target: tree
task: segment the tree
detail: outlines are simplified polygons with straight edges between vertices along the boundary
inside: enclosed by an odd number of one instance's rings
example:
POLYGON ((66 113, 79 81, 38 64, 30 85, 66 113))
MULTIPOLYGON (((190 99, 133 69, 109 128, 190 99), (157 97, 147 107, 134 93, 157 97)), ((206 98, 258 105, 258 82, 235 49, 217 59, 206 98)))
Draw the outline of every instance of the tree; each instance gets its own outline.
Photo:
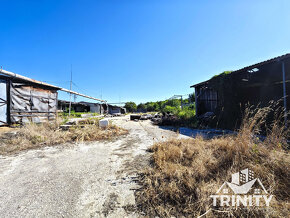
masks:
POLYGON ((125 106, 124 106, 128 112, 133 112, 137 111, 137 107, 136 103, 132 102, 126 102, 125 106))
POLYGON ((146 105, 142 103, 140 103, 140 105, 139 103, 137 107, 138 111, 145 112, 147 109, 146 105))
POLYGON ((159 111, 160 107, 159 109, 159 106, 157 102, 149 102, 145 103, 145 104, 147 108, 147 111, 151 112, 155 111, 153 112, 159 111))
POLYGON ((195 102, 195 93, 191 93, 193 94, 189 94, 189 102, 191 103, 195 102))

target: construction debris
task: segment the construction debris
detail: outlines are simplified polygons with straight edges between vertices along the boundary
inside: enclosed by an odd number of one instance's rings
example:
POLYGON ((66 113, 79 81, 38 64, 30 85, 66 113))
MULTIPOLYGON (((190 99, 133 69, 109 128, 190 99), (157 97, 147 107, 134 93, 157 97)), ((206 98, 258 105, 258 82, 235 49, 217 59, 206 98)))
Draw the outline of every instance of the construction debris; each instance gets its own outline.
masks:
POLYGON ((130 114, 130 120, 134 121, 135 120, 139 120, 141 117, 141 115, 132 114, 131 116, 130 114))

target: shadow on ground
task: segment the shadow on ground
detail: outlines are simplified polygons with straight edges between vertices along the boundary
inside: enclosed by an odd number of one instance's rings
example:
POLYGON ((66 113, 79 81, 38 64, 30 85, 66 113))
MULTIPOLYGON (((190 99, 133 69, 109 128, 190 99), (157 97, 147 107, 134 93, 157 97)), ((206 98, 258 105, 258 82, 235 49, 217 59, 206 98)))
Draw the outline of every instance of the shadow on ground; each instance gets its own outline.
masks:
POLYGON ((233 135, 237 134, 233 131, 227 130, 209 129, 195 129, 184 127, 165 126, 160 126, 158 127, 164 130, 170 130, 186 136, 192 137, 194 138, 198 136, 202 136, 205 139, 210 139, 215 137, 219 137, 227 135, 233 135))

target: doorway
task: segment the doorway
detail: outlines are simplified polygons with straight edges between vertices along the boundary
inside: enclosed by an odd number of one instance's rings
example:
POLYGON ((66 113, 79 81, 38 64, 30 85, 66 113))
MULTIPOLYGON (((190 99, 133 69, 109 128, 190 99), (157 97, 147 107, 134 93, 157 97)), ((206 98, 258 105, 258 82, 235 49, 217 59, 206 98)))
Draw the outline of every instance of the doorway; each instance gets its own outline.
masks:
POLYGON ((0 126, 2 125, 6 125, 7 123, 7 82, 4 80, 0 79, 0 126))

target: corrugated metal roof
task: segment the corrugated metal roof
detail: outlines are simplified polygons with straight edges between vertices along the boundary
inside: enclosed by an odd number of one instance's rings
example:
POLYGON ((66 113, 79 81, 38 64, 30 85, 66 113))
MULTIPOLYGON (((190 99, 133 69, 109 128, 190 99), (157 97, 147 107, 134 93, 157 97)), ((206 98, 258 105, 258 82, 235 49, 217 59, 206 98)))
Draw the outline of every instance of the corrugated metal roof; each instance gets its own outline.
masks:
MULTIPOLYGON (((290 53, 288 53, 271 59, 269 59, 265 61, 254 64, 240 69, 235 71, 231 72, 231 74, 236 73, 238 73, 248 70, 260 67, 260 66, 274 62, 284 60, 282 59, 290 58, 290 53)), ((208 79, 210 80, 207 80, 203 82, 195 84, 189 87, 191 88, 196 87, 207 83, 212 79, 208 79)))
POLYGON ((195 88, 193 87, 199 86, 205 84, 209 82, 209 80, 208 80, 195 84, 191 86, 189 87, 191 88, 195 88))
MULTIPOLYGON (((71 102, 72 105, 80 105, 87 106, 87 105, 81 102, 71 102)), ((58 103, 70 104, 70 101, 62 100, 58 100, 58 103)))

